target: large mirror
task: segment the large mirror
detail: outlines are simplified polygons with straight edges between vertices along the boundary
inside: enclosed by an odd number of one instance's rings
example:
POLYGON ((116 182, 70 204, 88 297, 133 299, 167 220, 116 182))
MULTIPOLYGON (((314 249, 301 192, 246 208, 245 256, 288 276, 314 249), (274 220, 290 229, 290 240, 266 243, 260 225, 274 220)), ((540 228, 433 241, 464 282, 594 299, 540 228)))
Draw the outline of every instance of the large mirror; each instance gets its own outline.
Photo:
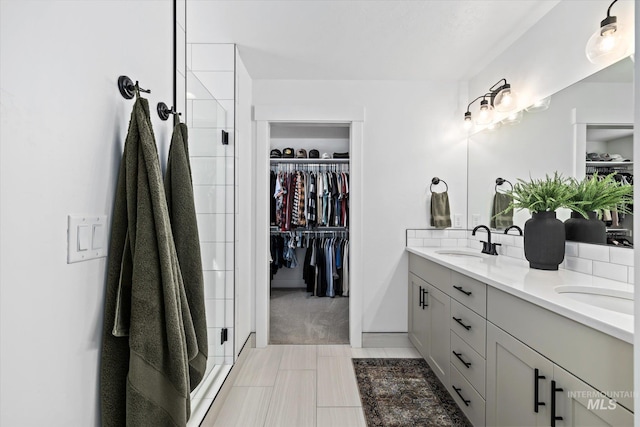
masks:
MULTIPOLYGON (((626 58, 552 95, 548 109, 535 112, 524 111, 520 123, 505 124, 493 130, 485 129, 472 134, 468 140, 468 224, 472 227, 479 224, 489 225, 496 191, 501 192, 508 190, 517 179, 542 178, 557 171, 563 175, 579 178, 596 171, 600 174, 616 171, 632 179, 633 144, 633 63, 630 58, 626 58), (587 152, 610 156, 601 156, 587 162, 587 152), (495 185, 498 178, 506 180, 502 185, 495 185)), ((632 243, 632 219, 629 215, 616 221, 606 223, 612 236, 627 236, 632 243)), ((513 224, 523 227, 530 214, 527 210, 514 212, 513 224)), ((562 220, 569 218, 570 212, 566 210, 559 210, 557 216, 562 220)))

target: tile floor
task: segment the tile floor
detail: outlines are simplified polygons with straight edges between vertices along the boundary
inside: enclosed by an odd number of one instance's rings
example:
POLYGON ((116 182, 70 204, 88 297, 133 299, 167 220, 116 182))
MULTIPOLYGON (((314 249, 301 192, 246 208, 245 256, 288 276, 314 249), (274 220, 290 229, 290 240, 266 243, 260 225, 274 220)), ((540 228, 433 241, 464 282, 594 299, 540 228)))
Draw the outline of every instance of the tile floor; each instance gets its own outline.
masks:
POLYGON ((250 349, 244 364, 216 420, 204 420, 201 425, 205 427, 342 427, 366 427, 351 358, 420 358, 420 354, 413 348, 352 348, 347 345, 274 345, 260 349, 250 349))

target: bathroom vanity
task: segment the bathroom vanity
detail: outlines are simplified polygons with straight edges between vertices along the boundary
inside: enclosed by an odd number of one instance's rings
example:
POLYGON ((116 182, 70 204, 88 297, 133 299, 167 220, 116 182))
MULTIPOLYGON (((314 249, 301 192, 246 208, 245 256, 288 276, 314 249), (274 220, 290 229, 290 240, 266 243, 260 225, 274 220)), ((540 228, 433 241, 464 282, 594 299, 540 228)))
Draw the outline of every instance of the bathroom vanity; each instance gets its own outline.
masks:
POLYGON ((525 261, 507 257, 481 254, 470 249, 409 248, 409 337, 474 426, 633 426, 633 315, 622 312, 629 307, 604 306, 597 296, 628 296, 633 289, 631 285, 580 273, 564 270, 550 272, 530 269, 525 261))

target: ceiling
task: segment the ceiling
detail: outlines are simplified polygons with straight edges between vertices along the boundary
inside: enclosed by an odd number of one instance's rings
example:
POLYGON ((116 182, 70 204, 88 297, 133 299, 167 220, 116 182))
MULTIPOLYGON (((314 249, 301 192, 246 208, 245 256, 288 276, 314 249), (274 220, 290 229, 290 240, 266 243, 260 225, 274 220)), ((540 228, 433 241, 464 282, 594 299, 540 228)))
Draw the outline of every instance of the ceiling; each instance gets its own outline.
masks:
POLYGON ((357 1, 304 0, 290 1, 261 0, 188 0, 187 5, 187 35, 189 43, 236 43, 252 79, 349 80, 413 80, 454 81, 467 79, 474 75, 511 44, 560 1, 558 0, 427 0, 402 1, 363 0, 357 1))

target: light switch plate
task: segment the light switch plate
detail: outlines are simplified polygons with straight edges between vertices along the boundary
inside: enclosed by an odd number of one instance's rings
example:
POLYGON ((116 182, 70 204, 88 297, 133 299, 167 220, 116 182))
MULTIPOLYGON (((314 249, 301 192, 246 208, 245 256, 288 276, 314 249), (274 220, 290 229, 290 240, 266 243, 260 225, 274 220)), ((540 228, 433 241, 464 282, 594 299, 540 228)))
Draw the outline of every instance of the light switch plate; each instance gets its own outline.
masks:
POLYGON ((462 214, 454 214, 454 221, 453 228, 462 228, 462 214))
POLYGON ((106 255, 106 245, 107 215, 69 215, 67 231, 68 241, 67 263, 73 263, 107 256, 106 255))
POLYGON ((472 227, 474 227, 474 228, 479 225, 480 225, 481 215, 479 214, 473 214, 472 217, 472 227))

